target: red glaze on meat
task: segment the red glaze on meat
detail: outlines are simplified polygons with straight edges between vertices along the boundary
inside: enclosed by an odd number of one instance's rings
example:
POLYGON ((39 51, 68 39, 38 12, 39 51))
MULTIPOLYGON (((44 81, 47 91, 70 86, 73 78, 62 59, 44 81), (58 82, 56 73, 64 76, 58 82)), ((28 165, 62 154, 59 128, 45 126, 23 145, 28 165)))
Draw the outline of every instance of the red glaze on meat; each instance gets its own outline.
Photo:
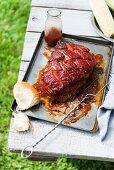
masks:
POLYGON ((48 62, 46 66, 40 71, 38 80, 36 84, 34 86, 39 92, 40 96, 44 98, 48 97, 55 101, 64 102, 75 98, 77 93, 79 93, 79 90, 83 88, 86 84, 88 79, 92 73, 93 70, 96 64, 95 62, 95 58, 94 54, 91 53, 89 49, 81 45, 70 43, 59 42, 59 43, 56 50, 52 52, 48 62))

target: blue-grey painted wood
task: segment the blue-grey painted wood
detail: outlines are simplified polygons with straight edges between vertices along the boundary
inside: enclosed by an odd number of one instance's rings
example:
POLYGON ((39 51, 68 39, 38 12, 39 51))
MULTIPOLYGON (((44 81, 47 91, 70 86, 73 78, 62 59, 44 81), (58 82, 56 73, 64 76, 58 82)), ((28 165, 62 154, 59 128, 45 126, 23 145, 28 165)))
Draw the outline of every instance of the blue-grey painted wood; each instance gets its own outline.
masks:
POLYGON ((49 7, 54 7, 61 8, 72 9, 87 10, 91 10, 89 2, 89 0, 32 0, 31 5, 34 6, 49 7))

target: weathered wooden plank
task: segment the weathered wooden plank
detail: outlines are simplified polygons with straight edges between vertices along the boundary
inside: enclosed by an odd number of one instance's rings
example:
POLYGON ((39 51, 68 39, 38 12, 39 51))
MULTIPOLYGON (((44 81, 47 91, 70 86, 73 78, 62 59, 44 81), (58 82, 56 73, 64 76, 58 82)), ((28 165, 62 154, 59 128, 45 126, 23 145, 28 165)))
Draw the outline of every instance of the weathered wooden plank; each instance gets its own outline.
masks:
MULTIPOLYGON (((110 145, 103 144, 99 139, 99 132, 95 133, 89 133, 66 127, 62 126, 60 126, 51 134, 43 141, 37 146, 34 149, 34 153, 35 155, 39 154, 44 156, 57 157, 62 157, 60 156, 84 159, 104 160, 107 161, 114 161, 114 148, 110 147, 108 146, 110 145)), ((28 145, 32 145, 37 141, 46 133, 52 128, 54 127, 54 124, 37 120, 30 120, 31 126, 30 130, 26 132, 21 132, 19 133, 14 130, 13 125, 13 117, 11 122, 9 138, 8 143, 9 149, 11 150, 20 152, 22 149, 28 145)))
POLYGON ((23 78, 28 67, 29 63, 28 61, 21 61, 19 74, 18 77, 18 81, 21 81, 23 78))
POLYGON ((20 71, 19 70, 18 81, 22 81, 23 78, 25 74, 25 71, 20 71))
POLYGON ((26 72, 26 71, 28 67, 29 63, 28 61, 22 61, 20 65, 20 71, 22 71, 26 72))
MULTIPOLYGON (((62 14, 63 28, 63 32, 70 34, 79 35, 85 35, 94 36, 98 36, 98 35, 95 31, 91 23, 91 12, 86 11, 70 10, 62 9, 62 14)), ((32 7, 27 28, 27 31, 40 32, 44 29, 46 17, 48 8, 32 7)))
POLYGON ((46 161, 50 162, 58 160, 56 159, 58 158, 48 156, 44 156, 40 155, 42 156, 37 155, 36 156, 32 156, 29 158, 28 159, 28 160, 35 161, 39 161, 48 162, 46 161))
MULTIPOLYGON (((47 162, 52 161, 56 161, 57 159, 57 157, 45 156, 42 155, 37 153, 38 154, 34 154, 34 152, 28 159, 28 160, 37 161, 49 161, 47 162)), ((11 150, 10 148, 10 151, 16 153, 21 153, 17 150, 18 151, 14 150, 11 150)))
POLYGON ((28 32, 26 32, 25 38, 23 51, 22 56, 22 60, 29 61, 30 61, 34 51, 39 39, 40 35, 40 33, 28 32))
POLYGON ((67 9, 65 8, 70 9, 76 9, 87 10, 91 10, 89 2, 89 0, 32 0, 32 1, 31 5, 34 6, 50 7, 64 8, 67 9))

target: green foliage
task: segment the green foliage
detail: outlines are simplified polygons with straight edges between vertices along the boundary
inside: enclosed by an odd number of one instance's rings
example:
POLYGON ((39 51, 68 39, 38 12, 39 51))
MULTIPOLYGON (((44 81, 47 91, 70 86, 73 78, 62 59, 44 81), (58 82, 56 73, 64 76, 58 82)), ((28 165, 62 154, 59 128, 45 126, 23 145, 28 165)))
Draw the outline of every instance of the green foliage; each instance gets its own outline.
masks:
POLYGON ((54 163, 48 162, 35 162, 23 160, 20 158, 20 154, 10 153, 7 148, 8 133, 11 115, 10 108, 11 103, 13 99, 12 96, 12 90, 13 86, 17 79, 19 67, 23 45, 24 39, 24 35, 26 31, 26 27, 28 19, 30 8, 30 0, 0 0, 0 116, 0 170, 55 170, 113 170, 114 168, 113 169, 114 164, 109 162, 92 161, 61 158, 60 158, 55 162, 54 163))

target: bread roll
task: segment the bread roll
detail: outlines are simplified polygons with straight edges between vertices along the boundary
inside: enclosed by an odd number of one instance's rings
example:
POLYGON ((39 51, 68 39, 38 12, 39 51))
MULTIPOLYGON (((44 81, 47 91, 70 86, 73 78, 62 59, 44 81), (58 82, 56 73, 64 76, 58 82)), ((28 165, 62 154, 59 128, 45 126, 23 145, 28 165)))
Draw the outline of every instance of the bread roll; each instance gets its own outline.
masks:
POLYGON ((14 120, 13 125, 15 130, 18 131, 27 131, 29 129, 30 125, 29 119, 28 116, 21 112, 17 113, 13 113, 14 115, 14 120))
POLYGON ((39 98, 39 94, 38 92, 33 86, 26 82, 17 82, 14 86, 13 92, 14 96, 14 99, 15 97, 17 103, 20 110, 25 110, 39 103, 40 102, 39 98))

